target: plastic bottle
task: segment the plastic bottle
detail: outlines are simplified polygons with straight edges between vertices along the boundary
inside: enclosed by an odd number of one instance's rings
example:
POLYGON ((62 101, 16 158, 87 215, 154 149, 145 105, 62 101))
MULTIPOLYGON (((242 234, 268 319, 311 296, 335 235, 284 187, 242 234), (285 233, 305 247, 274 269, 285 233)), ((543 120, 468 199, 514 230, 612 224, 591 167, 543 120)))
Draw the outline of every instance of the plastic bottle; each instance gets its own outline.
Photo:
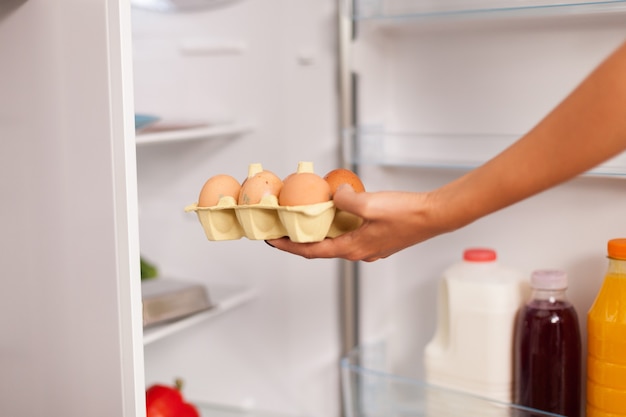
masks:
POLYGON ((531 275, 531 283, 532 293, 529 301, 519 311, 516 324, 514 340, 514 376, 515 380, 514 403, 557 414, 573 417, 580 417, 581 405, 581 338, 578 317, 573 305, 566 299, 567 275, 563 270, 538 270, 531 275))
POLYGON ((587 367, 587 417, 610 417, 626 416, 626 238, 609 240, 608 245, 608 268, 601 288, 588 314, 587 326, 588 340, 587 367))
POLYGON ((424 357, 426 380, 433 385, 458 390, 496 400, 510 402, 512 398, 513 331, 516 313, 528 295, 528 281, 521 272, 500 266, 493 249, 471 248, 464 252, 462 261, 444 271, 439 290, 437 327, 434 337, 426 347, 424 357))

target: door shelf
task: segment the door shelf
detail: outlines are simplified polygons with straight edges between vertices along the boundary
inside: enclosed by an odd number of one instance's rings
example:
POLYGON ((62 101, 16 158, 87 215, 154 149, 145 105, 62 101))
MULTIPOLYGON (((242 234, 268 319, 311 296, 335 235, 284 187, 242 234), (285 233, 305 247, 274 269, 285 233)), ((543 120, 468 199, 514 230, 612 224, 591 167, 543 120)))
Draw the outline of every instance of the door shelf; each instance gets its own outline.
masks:
POLYGON ((385 352, 385 344, 377 344, 356 349, 341 360, 341 379, 346 417, 397 416, 426 417, 508 417, 512 416, 525 417, 558 417, 558 415, 456 391, 431 385, 421 380, 405 377, 394 373, 385 352))
MULTIPOLYGON (((358 165, 371 165, 395 167, 434 168, 467 170, 475 168, 492 158, 521 137, 521 134, 448 134, 442 133, 426 134, 387 132, 382 129, 366 128, 348 129, 344 132, 343 153, 350 163, 358 165)), ((623 153, 586 173, 591 176, 609 176, 626 177, 626 153, 623 153)))
POLYGON ((249 124, 236 122, 194 127, 163 130, 154 132, 150 131, 143 132, 139 131, 136 135, 136 143, 138 146, 187 141, 213 139, 235 137, 243 135, 253 130, 252 124, 249 124))
POLYGON ((620 11, 626 11, 626 0, 571 0, 563 2, 552 0, 526 0, 522 2, 513 0, 443 0, 439 1, 419 0, 354 0, 354 6, 351 6, 352 0, 345 0, 344 5, 345 14, 355 20, 367 20, 406 19, 426 20, 446 18, 483 18, 501 16, 538 16, 606 13, 620 11))
POLYGON ((221 285, 212 285, 209 289, 210 297, 215 306, 208 310, 171 322, 144 329, 143 336, 143 342, 144 346, 166 337, 214 318, 243 305, 256 297, 256 293, 254 289, 221 285))

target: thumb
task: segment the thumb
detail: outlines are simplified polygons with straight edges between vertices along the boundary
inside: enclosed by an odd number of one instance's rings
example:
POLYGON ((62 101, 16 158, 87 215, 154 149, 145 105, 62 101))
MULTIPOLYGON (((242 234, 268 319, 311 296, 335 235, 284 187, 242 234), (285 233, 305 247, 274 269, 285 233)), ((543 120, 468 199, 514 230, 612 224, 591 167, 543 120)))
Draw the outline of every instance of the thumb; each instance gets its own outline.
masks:
POLYGON ((361 199, 359 197, 363 196, 366 193, 359 193, 355 192, 353 188, 348 184, 341 184, 337 189, 333 197, 334 203, 337 209, 349 212, 360 216, 361 199))

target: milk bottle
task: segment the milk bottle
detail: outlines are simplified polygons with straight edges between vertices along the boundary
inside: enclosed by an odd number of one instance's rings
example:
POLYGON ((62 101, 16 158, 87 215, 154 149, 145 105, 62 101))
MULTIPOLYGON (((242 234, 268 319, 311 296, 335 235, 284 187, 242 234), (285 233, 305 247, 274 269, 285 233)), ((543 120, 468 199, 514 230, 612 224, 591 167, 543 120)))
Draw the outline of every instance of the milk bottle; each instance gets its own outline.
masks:
POLYGON ((523 273, 500 265, 495 250, 482 248, 471 248, 464 251, 462 261, 449 267, 443 274, 439 290, 437 327, 434 337, 426 347, 424 356, 426 379, 429 384, 453 389, 504 402, 511 402, 513 379, 513 338, 516 313, 530 293, 528 281, 523 273))

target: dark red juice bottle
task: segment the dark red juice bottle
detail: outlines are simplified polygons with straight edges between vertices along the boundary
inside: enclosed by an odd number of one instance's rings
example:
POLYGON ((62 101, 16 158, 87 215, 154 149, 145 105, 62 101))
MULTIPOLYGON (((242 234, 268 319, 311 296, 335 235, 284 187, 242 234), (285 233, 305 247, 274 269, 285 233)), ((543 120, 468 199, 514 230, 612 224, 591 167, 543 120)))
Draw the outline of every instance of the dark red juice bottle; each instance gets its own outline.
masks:
POLYGON ((514 338, 514 403, 540 410, 571 417, 579 417, 581 413, 581 338, 577 313, 566 297, 567 277, 563 271, 553 270, 542 270, 533 272, 531 279, 532 294, 530 300, 520 310, 517 317, 514 338))

